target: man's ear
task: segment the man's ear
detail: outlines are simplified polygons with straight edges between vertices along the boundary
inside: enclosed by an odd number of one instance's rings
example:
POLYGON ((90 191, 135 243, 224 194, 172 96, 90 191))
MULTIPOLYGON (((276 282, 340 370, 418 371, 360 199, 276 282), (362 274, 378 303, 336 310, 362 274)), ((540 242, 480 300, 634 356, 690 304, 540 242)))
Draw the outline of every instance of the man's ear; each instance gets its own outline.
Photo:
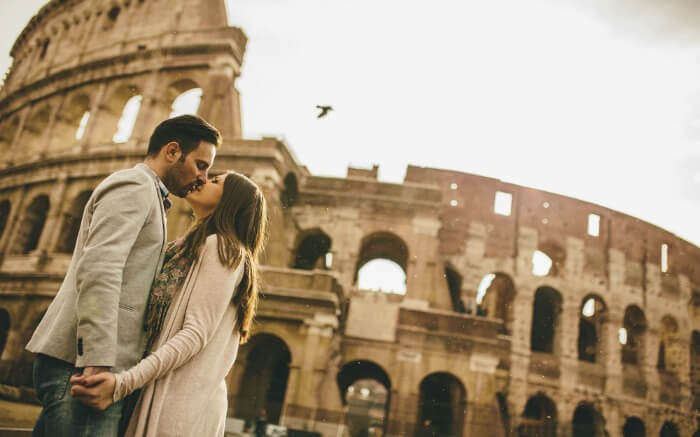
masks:
POLYGON ((180 147, 178 142, 173 141, 168 143, 163 147, 165 158, 168 162, 172 163, 178 161, 182 155, 182 151, 180 147))

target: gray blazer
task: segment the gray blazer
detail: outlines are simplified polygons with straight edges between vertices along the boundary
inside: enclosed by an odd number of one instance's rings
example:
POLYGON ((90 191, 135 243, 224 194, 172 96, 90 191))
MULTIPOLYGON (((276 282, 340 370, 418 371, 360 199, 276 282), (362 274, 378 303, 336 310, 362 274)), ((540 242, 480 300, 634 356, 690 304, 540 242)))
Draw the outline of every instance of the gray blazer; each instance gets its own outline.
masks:
POLYGON ((143 327, 146 304, 154 277, 162 266, 166 237, 166 218, 158 177, 144 164, 138 164, 133 168, 113 173, 98 185, 86 204, 72 259, 61 287, 26 347, 31 352, 44 354, 72 363, 77 367, 94 366, 108 366, 117 371, 131 367, 143 357, 146 340, 143 327))

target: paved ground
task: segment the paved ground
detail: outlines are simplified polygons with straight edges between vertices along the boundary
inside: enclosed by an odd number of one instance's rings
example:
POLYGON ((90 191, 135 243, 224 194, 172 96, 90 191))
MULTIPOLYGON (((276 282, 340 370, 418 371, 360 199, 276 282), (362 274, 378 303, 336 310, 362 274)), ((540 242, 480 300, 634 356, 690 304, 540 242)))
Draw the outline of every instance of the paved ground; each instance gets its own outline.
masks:
POLYGON ((0 399, 0 428, 32 428, 34 423, 42 408, 36 405, 11 402, 6 400, 0 399))

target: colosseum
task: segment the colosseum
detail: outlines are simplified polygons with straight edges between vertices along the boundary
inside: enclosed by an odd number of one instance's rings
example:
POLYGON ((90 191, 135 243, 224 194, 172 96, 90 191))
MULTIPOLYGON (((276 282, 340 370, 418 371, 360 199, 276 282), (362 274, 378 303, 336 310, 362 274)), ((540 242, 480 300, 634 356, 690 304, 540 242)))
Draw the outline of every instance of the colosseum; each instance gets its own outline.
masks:
MULTIPOLYGON (((242 349, 228 380, 230 425, 240 429, 265 414, 267 421, 303 435, 342 436, 700 436, 700 248, 644 221, 594 204, 485 177, 446 170, 408 166, 403 184, 380 182, 374 169, 348 168, 346 178, 313 176, 285 143, 275 138, 243 139, 237 83, 247 42, 244 31, 227 24, 224 0, 51 0, 30 20, 11 48, 12 64, 0 93, 0 200, 0 384, 31 387, 31 355, 23 348, 60 284, 72 253, 82 210, 93 188, 108 174, 141 161, 150 132, 159 121, 179 112, 195 112, 215 124, 225 136, 212 173, 231 168, 249 175, 264 188, 271 211, 271 234, 263 265, 264 290, 253 338, 242 349), (379 259, 397 267, 404 277, 401 289, 385 291, 360 287, 364 266, 379 259)), ((193 220, 185 204, 177 201, 168 218, 169 239, 182 234, 193 220)))

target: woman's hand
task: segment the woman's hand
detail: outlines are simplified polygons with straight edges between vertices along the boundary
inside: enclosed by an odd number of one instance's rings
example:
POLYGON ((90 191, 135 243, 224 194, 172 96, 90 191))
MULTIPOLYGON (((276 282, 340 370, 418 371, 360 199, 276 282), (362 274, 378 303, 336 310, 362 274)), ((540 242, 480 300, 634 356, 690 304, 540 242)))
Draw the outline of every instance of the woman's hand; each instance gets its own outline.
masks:
POLYGON ((113 402, 113 397, 116 383, 116 379, 114 374, 110 372, 104 372, 89 376, 74 375, 70 378, 71 388, 71 396, 89 407, 102 411, 109 407, 113 402))

